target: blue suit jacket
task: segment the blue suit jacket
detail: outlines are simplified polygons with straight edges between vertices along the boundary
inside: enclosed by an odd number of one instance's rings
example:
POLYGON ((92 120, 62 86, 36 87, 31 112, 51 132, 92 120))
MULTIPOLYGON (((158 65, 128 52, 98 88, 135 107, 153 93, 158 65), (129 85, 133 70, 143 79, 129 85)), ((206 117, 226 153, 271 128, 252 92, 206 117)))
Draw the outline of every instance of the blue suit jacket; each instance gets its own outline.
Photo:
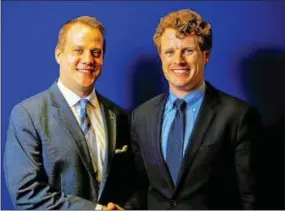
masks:
POLYGON ((96 203, 106 204, 110 201, 123 205, 131 192, 132 170, 132 160, 130 152, 125 146, 129 146, 128 121, 128 116, 124 111, 114 104, 101 96, 97 94, 103 112, 108 143, 108 153, 106 153, 105 163, 103 175, 99 190, 91 162, 84 136, 72 112, 56 84, 53 84, 49 89, 37 95, 25 100, 14 107, 11 113, 7 137, 4 159, 4 168, 7 185, 12 201, 16 208, 23 209, 90 209, 94 210, 96 203), (115 154, 115 150, 125 148, 125 150, 116 150, 121 153, 115 154))

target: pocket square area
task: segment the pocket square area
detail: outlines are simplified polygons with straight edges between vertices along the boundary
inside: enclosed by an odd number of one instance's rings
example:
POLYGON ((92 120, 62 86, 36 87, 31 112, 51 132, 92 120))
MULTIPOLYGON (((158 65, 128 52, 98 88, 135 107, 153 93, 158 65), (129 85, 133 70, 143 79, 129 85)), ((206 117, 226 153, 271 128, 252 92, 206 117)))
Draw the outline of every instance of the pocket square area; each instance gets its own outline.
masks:
POLYGON ((115 154, 122 153, 127 151, 128 147, 129 146, 125 145, 120 149, 115 149, 115 154))

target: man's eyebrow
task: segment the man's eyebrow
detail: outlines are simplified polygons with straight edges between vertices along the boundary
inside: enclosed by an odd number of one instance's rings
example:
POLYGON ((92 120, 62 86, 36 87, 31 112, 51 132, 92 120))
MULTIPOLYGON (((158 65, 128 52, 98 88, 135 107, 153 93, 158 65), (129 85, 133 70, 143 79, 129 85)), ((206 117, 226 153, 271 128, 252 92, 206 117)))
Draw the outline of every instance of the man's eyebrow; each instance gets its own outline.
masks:
POLYGON ((104 41, 100 38, 94 38, 94 41, 98 42, 102 42, 104 41))
POLYGON ((165 48, 164 51, 169 50, 173 50, 175 48, 173 47, 167 47, 169 48, 165 48))
POLYGON ((91 51, 103 51, 101 50, 103 49, 99 48, 94 47, 96 48, 91 48, 91 51))
POLYGON ((81 45, 76 45, 72 46, 72 48, 83 48, 83 46, 81 45))

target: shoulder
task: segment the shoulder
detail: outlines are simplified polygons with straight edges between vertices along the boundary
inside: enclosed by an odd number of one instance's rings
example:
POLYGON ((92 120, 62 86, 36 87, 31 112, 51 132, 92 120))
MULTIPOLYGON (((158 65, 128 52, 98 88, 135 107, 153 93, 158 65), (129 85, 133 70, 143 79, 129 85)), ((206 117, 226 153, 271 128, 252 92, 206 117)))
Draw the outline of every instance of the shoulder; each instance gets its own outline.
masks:
POLYGON ((142 122, 147 122, 147 120, 150 116, 155 115, 162 109, 166 99, 167 95, 168 94, 161 94, 157 96, 156 96, 140 105, 132 111, 132 115, 131 120, 132 124, 135 125, 137 121, 138 124, 142 124, 142 122))
POLYGON ((231 109, 241 110, 245 110, 249 108, 250 106, 247 102, 234 96, 228 94, 222 91, 217 91, 219 92, 219 96, 220 104, 225 107, 231 109))
POLYGON ((98 98, 99 103, 101 103, 105 109, 108 109, 115 113, 116 116, 120 116, 124 117, 128 116, 128 111, 124 109, 120 106, 115 103, 109 99, 105 97, 98 93, 96 93, 96 94, 98 98))
POLYGON ((45 116, 48 105, 48 100, 49 96, 48 91, 44 91, 42 92, 37 94, 26 99, 15 105, 12 109, 10 113, 9 122, 10 127, 20 131, 19 127, 20 128, 26 127, 35 127, 40 124, 39 123, 41 119, 45 119, 46 116, 45 116))
POLYGON ((165 99, 167 95, 165 94, 161 94, 159 95, 154 97, 140 105, 136 108, 134 109, 133 113, 142 113, 146 114, 146 112, 151 112, 158 106, 164 103, 165 101, 165 99))
POLYGON ((226 93, 211 86, 208 86, 209 92, 208 97, 215 98, 215 99, 217 103, 215 107, 214 108, 217 113, 221 118, 226 119, 230 119, 236 121, 241 121, 242 119, 250 117, 251 120, 251 118, 260 120, 260 114, 257 108, 245 101, 236 97, 226 93))
POLYGON ((230 111, 233 112, 242 112, 248 109, 249 109, 250 105, 244 100, 238 98, 214 87, 208 83, 207 84, 206 94, 205 97, 211 98, 216 101, 217 101, 219 110, 222 112, 230 111))
POLYGON ((49 91, 47 90, 44 91, 39 93, 35 95, 25 99, 17 104, 12 108, 11 114, 13 117, 13 113, 14 114, 21 111, 26 111, 26 112, 31 114, 36 113, 40 113, 43 108, 49 104, 49 91))

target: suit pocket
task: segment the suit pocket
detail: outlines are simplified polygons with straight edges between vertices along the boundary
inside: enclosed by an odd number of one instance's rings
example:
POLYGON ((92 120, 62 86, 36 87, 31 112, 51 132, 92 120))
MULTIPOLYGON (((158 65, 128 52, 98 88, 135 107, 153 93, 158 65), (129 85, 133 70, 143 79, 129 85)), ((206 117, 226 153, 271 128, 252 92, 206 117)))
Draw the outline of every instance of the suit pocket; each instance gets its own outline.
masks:
POLYGON ((128 145, 124 145, 123 147, 122 145, 122 148, 115 149, 115 154, 122 154, 126 153, 128 149, 128 145))

